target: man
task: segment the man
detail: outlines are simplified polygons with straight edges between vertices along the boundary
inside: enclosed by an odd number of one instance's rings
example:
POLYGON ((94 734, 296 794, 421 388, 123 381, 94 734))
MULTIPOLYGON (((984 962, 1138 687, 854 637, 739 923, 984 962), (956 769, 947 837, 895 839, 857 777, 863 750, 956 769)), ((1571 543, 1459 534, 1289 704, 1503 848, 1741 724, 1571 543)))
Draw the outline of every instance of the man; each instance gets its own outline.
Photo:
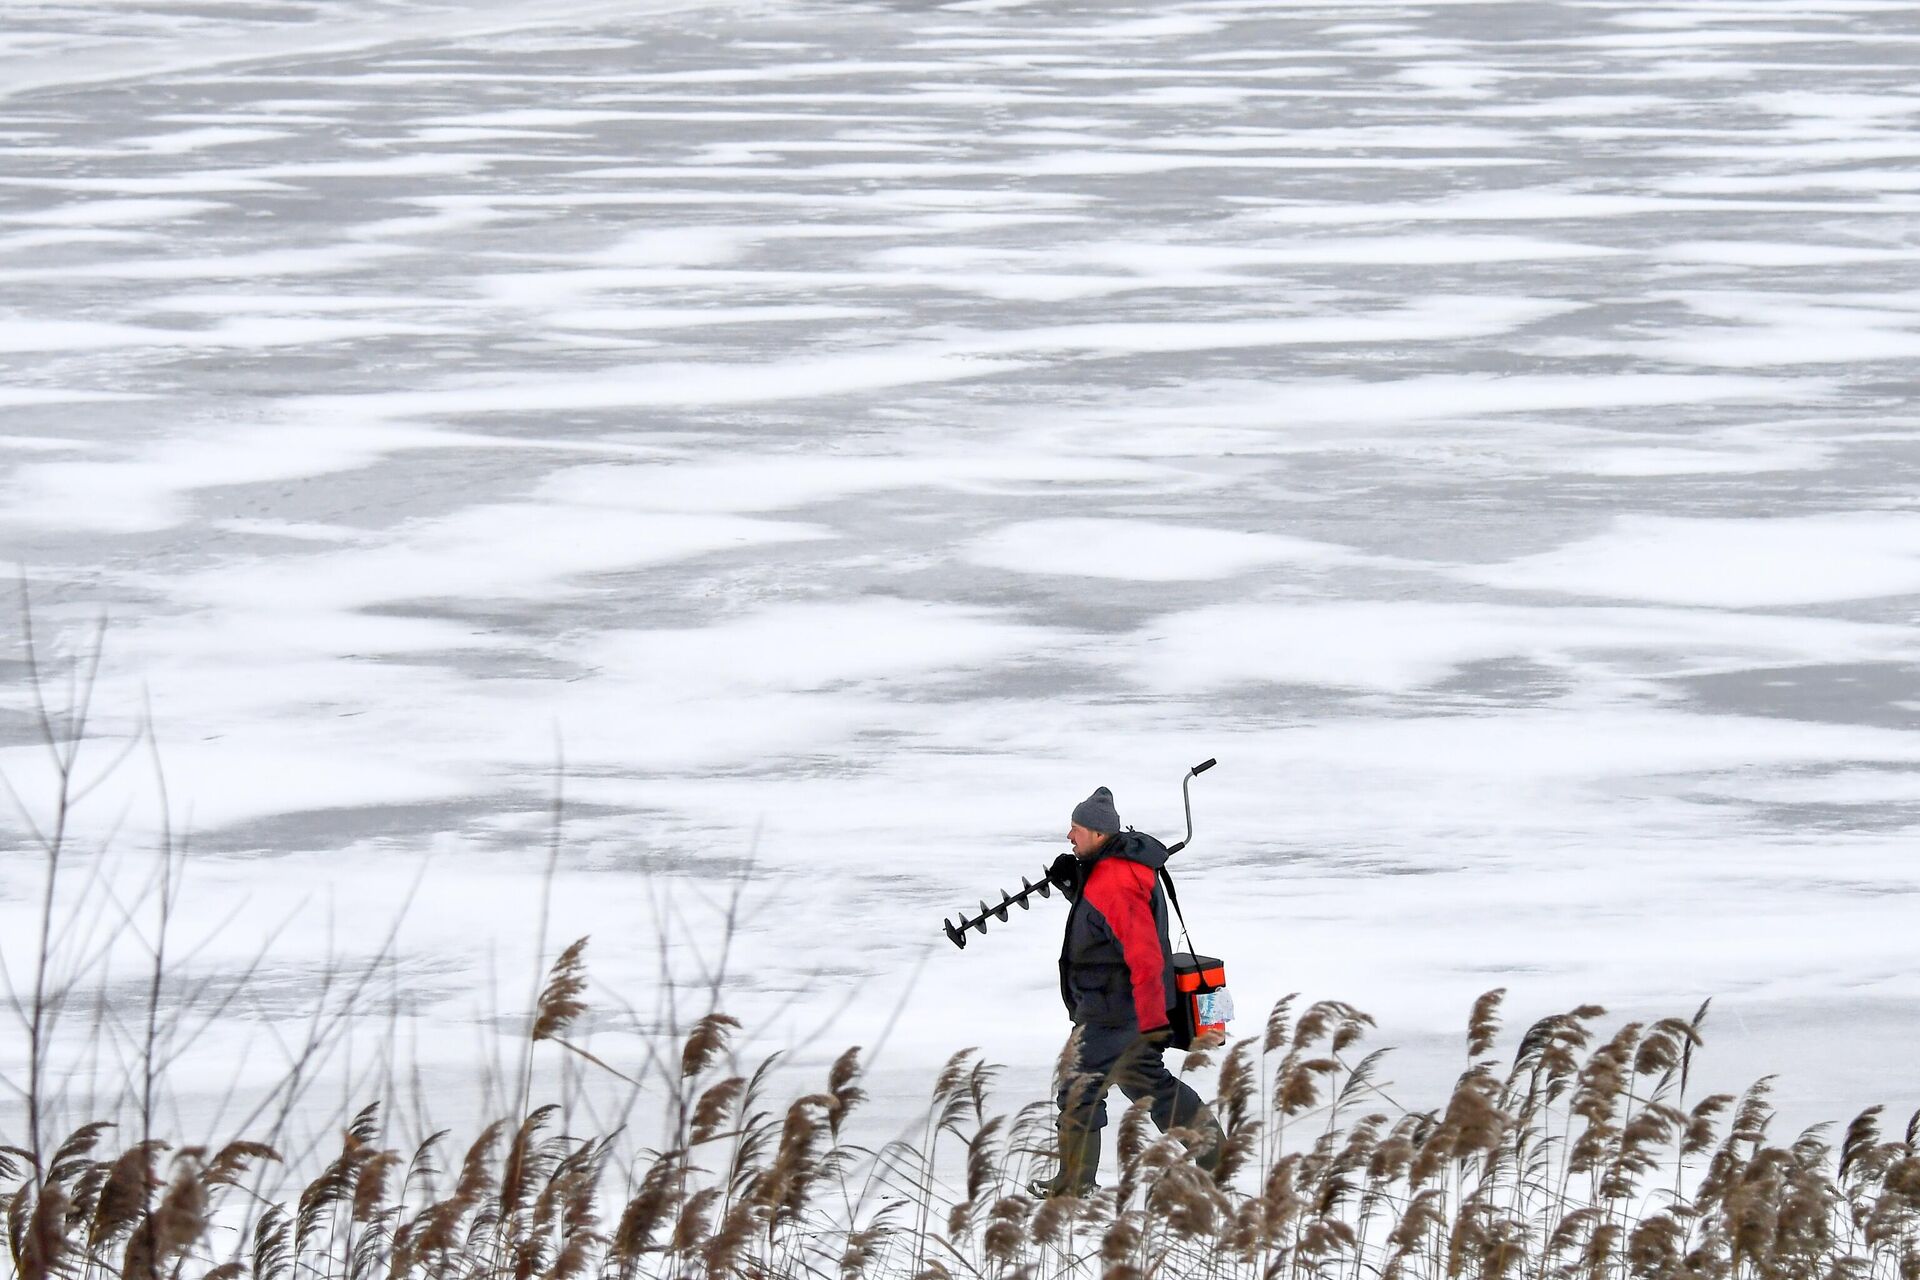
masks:
POLYGON ((1099 787, 1073 810, 1068 836, 1073 851, 1058 858, 1048 872, 1071 902, 1059 964, 1062 997, 1079 1034, 1075 1064, 1059 1094, 1059 1172, 1029 1187, 1036 1196, 1084 1195, 1095 1186, 1108 1088, 1116 1083, 1130 1100, 1151 1099, 1151 1117, 1162 1132, 1174 1127, 1194 1128, 1204 1135, 1195 1161, 1210 1172, 1218 1163, 1221 1134, 1217 1123, 1194 1091, 1169 1072, 1161 1058, 1172 1036, 1168 1013, 1176 1001, 1165 897, 1157 875, 1169 854, 1155 838, 1122 827, 1109 788, 1099 787))

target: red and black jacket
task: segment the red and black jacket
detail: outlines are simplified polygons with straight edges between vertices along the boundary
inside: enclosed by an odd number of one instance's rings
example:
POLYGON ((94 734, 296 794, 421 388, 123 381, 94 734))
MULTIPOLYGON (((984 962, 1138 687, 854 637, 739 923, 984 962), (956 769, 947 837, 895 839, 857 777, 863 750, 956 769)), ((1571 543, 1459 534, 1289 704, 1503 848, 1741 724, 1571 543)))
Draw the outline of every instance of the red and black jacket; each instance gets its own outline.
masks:
POLYGON ((1079 882, 1067 920, 1059 965, 1062 998, 1075 1024, 1111 1026, 1136 1025, 1143 1033, 1167 1025, 1175 999, 1166 899, 1156 874, 1168 857, 1166 848, 1151 836, 1130 830, 1115 834, 1094 857, 1079 863, 1079 882))

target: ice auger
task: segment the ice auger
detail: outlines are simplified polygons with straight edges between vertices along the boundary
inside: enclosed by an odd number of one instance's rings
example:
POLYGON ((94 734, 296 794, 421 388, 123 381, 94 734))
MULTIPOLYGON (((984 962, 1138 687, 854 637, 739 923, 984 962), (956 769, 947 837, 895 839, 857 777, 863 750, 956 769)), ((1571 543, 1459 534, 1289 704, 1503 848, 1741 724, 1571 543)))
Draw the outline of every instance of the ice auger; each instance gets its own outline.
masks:
MULTIPOLYGON (((967 944, 966 933, 972 929, 984 934, 989 918, 1005 923, 1009 919, 1008 910, 1016 905, 1023 910, 1031 910, 1030 899, 1036 893, 1043 898, 1050 897, 1053 883, 1043 870, 1041 880, 1035 884, 1023 876, 1021 891, 1011 894, 1003 891, 999 903, 991 905, 983 900, 976 915, 969 917, 963 911, 957 923, 943 919, 944 932, 956 947, 964 949, 967 944)), ((1192 778, 1216 765, 1216 759, 1210 758, 1188 770, 1183 778, 1182 790, 1187 829, 1185 838, 1168 848, 1169 856, 1188 846, 1193 834, 1189 788, 1192 778)))

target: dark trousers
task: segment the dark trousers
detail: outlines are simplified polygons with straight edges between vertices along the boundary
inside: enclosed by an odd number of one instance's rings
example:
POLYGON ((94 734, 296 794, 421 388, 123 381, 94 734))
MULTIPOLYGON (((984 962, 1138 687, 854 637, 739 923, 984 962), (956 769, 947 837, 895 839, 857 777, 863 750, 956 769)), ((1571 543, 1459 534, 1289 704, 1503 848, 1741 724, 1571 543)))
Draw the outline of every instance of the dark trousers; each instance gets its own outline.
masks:
POLYGON ((1164 1050, 1150 1046, 1131 1022, 1123 1026, 1084 1025, 1079 1028, 1080 1038, 1075 1066, 1057 1097, 1064 1123, 1098 1131, 1107 1121, 1105 1094, 1115 1084, 1131 1102, 1151 1097, 1150 1112, 1155 1125, 1163 1132, 1174 1126, 1191 1126, 1204 1105, 1196 1092, 1168 1070, 1163 1061, 1164 1050))

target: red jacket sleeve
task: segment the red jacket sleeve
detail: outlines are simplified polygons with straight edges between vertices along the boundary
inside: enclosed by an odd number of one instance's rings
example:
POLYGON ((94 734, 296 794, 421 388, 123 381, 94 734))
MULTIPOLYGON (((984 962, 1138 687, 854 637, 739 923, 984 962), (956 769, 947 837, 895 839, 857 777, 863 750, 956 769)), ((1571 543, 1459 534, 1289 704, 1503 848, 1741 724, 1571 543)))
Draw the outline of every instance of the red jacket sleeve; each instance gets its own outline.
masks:
POLYGON ((1104 917, 1120 943, 1129 972, 1138 1024, 1143 1033, 1168 1025, 1164 983, 1164 959, 1150 901, 1156 878, 1150 867, 1111 858, 1101 863, 1084 891, 1089 902, 1104 917))

